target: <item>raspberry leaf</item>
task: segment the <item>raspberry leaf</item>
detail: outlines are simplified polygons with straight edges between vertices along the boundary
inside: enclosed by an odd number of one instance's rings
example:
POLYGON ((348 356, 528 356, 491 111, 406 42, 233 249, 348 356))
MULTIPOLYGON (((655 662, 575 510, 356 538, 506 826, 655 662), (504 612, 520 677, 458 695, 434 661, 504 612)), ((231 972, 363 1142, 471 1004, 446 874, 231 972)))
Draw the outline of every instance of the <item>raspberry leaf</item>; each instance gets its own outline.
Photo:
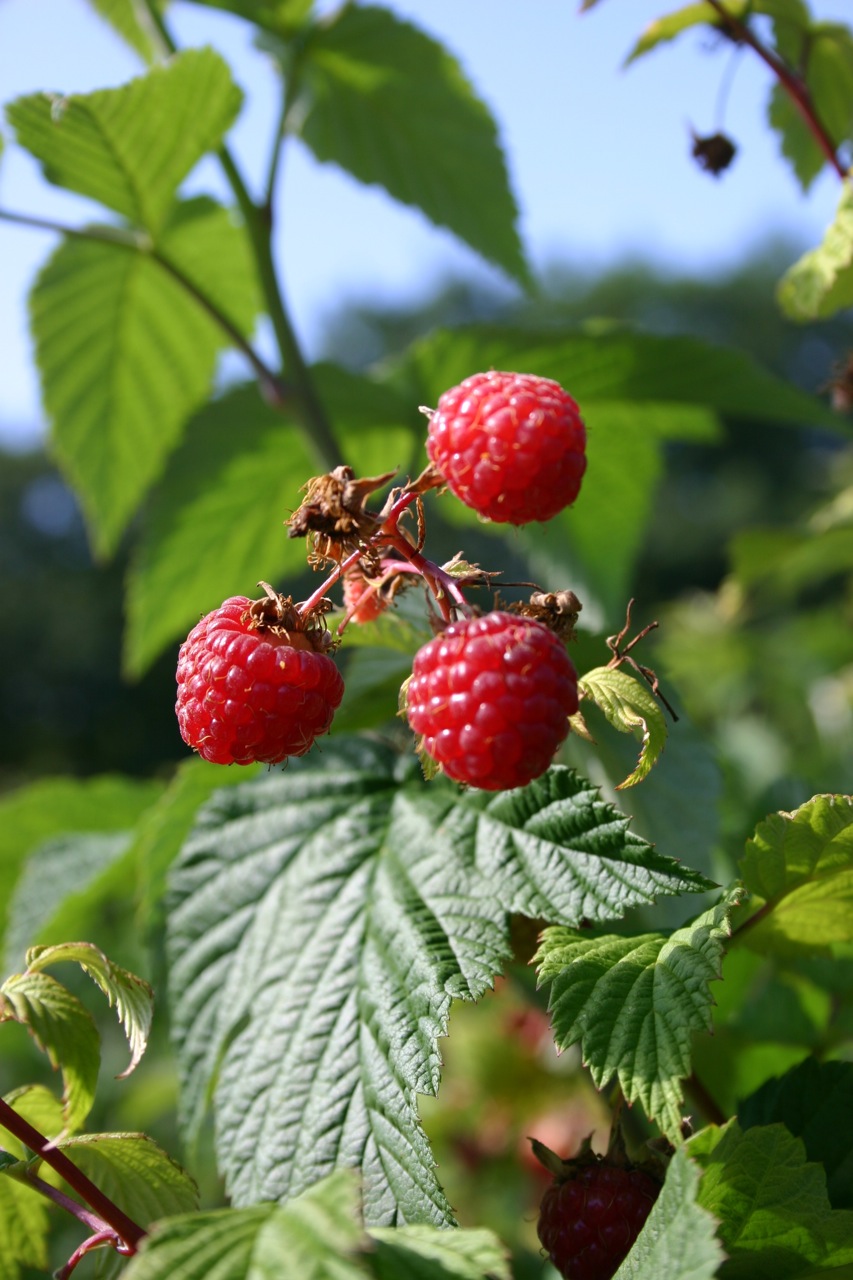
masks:
MULTIPOLYGON (((63 243, 41 271, 30 298, 33 333, 56 456, 81 498, 95 549, 103 556, 112 552, 147 489, 157 479, 189 416, 207 395, 219 350, 229 342, 226 334, 191 294, 148 254, 106 243, 79 239, 63 243)), ((159 236, 158 251, 217 303, 241 333, 250 329, 257 305, 257 290, 243 234, 233 225, 227 212, 205 198, 176 206, 159 236)))
POLYGON ((617 786, 617 790, 628 788, 643 780, 656 762, 666 742, 667 726, 662 709, 650 689, 634 677, 621 670, 608 667, 600 667, 587 672, 578 682, 578 689, 602 710, 609 723, 620 732, 641 736, 642 747, 638 764, 631 774, 617 786))
POLYGON ((29 1267, 43 1274, 49 1271, 47 1243, 48 1225, 47 1200, 13 1176, 4 1176, 2 1153, 0 1153, 0 1253, 0 1272, 6 1280, 19 1280, 22 1276, 31 1274, 29 1267))
POLYGON ((476 97, 459 64, 440 44, 384 8, 368 5, 344 5, 328 21, 314 25, 301 48, 297 70, 298 88, 287 125, 301 136, 319 160, 336 162, 363 183, 382 185, 393 198, 420 209, 434 223, 448 228, 483 256, 526 284, 529 277, 516 227, 517 212, 495 126, 487 107, 476 97))
POLYGON ((716 1223, 712 1216, 698 1205, 697 1200, 700 1172, 682 1149, 674 1154, 668 1166, 664 1186, 631 1251, 616 1273, 615 1280, 709 1280, 716 1274, 724 1256, 715 1235, 716 1223))
POLYGON ((789 318, 802 322, 830 317, 853 302, 853 186, 849 181, 844 183, 841 199, 834 219, 825 232, 822 243, 799 259, 788 271, 779 284, 778 297, 781 308, 789 318))
POLYGON ((704 1169, 697 1200, 719 1220, 719 1237, 728 1255, 725 1274, 735 1280, 777 1280, 853 1264, 853 1211, 831 1209, 827 1195, 825 1172, 820 1165, 808 1162, 802 1141, 790 1134, 783 1124, 754 1127, 743 1133, 734 1119, 723 1130, 708 1129, 697 1134, 687 1148, 704 1169))
POLYGON ((221 792, 206 805, 173 870, 168 944, 175 1033, 183 1082, 184 1123, 194 1134, 212 1095, 221 1164, 235 1204, 295 1195, 339 1164, 362 1169, 368 1223, 452 1222, 417 1115, 417 1093, 435 1094, 441 1074, 437 1038, 445 1034, 451 999, 480 997, 509 954, 508 916, 513 912, 576 924, 583 918, 611 919, 658 894, 702 890, 709 883, 630 834, 626 822, 584 779, 559 766, 524 790, 504 794, 464 793, 442 778, 425 785, 416 760, 367 740, 333 739, 323 752, 290 763, 287 771, 221 792))
POLYGON ((793 951, 820 951, 833 943, 853 941, 853 797, 818 795, 793 812, 774 813, 757 826, 754 837, 749 840, 740 867, 744 883, 752 896, 751 905, 758 909, 742 928, 744 941, 756 951, 789 954, 793 951))
MULTIPOLYGON (((157 52, 157 46, 153 38, 153 29, 144 6, 140 6, 133 0, 88 0, 90 6, 106 21, 110 24, 115 32, 148 63, 153 61, 157 52)), ((158 9, 164 8, 168 0, 154 0, 158 9)))
POLYGON ((211 49, 187 50, 120 88, 66 97, 41 93, 17 99, 5 111, 19 142, 40 162, 47 180, 97 201, 151 233, 161 231, 178 186, 206 152, 216 147, 238 114, 242 98, 223 59, 211 49))
POLYGON ((169 1215, 190 1212, 198 1208, 198 1191, 191 1177, 147 1135, 139 1133, 102 1133, 76 1136, 56 1145, 106 1195, 130 1217, 144 1227, 156 1220, 169 1215))
POLYGON ((640 1101, 649 1117, 656 1120, 672 1141, 679 1141, 682 1119, 682 1080, 691 1073, 691 1033, 711 1030, 711 980, 719 979, 725 939, 730 935, 729 914, 743 896, 738 884, 726 892, 717 904, 682 928, 672 932, 625 937, 610 935, 592 938, 568 929, 554 926, 545 930, 537 956, 539 982, 551 984, 549 1003, 557 1046, 561 1051, 578 1042, 595 1084, 600 1088, 617 1076, 627 1102, 640 1101))
POLYGON ((412 1225, 396 1228, 376 1228, 369 1232, 374 1249, 368 1260, 371 1270, 378 1280, 426 1280, 482 1280, 485 1276, 493 1280, 511 1280, 511 1272, 506 1251, 490 1230, 475 1229, 447 1231, 424 1225, 412 1225))

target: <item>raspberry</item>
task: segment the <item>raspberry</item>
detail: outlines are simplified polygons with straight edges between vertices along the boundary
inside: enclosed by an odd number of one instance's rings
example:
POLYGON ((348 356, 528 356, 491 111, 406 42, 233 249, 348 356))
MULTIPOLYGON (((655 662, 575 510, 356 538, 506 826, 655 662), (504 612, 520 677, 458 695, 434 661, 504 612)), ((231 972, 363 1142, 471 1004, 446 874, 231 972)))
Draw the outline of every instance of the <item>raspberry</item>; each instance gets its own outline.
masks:
POLYGON ((538 1228, 539 1239, 557 1270, 568 1280, 610 1280, 632 1247, 661 1189, 660 1183, 643 1169, 610 1165, 598 1158, 578 1166, 551 1184, 542 1198, 538 1228))
POLYGON ((343 577, 343 592, 344 606, 351 621, 359 626, 375 620, 386 610, 388 601, 358 570, 345 573, 343 577))
POLYGON ((576 402, 553 380, 532 375, 490 371, 471 376, 441 396, 429 423, 427 453, 455 496, 481 516, 496 522, 518 525, 549 519, 576 500, 586 465, 585 451, 586 433, 576 402))
POLYGON ((423 737, 423 747, 454 780, 486 790, 503 790, 524 785, 547 770, 557 748, 568 734, 568 717, 578 709, 577 675, 561 641, 540 622, 502 612, 493 612, 482 617, 455 622, 416 653, 407 693, 407 712, 410 727, 423 737))
POLYGON ((220 764, 278 763, 287 757, 304 755, 318 736, 326 732, 343 695, 343 679, 331 658, 313 649, 309 635, 295 630, 285 631, 258 622, 249 612, 254 603, 244 596, 230 598, 196 625, 180 649, 177 670, 177 713, 182 739, 208 761, 220 764))

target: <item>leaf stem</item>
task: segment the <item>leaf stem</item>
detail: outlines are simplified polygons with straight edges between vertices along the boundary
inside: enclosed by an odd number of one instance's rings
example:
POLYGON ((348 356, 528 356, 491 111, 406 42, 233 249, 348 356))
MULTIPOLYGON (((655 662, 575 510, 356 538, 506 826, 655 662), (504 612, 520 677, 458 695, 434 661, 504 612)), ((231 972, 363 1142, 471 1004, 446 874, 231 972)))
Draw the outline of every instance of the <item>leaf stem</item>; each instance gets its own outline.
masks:
POLYGON ((145 1235, 145 1231, 127 1215, 108 1197, 60 1150, 9 1105, 4 1099, 0 1098, 0 1124, 59 1174, 68 1184, 95 1212, 107 1224, 114 1230, 130 1251, 134 1252, 145 1235))
POLYGON ((846 179, 847 171, 839 158, 829 133, 819 118, 809 90, 803 79, 774 52, 766 47, 753 32, 748 23, 730 13, 724 6, 721 0, 707 0, 708 4, 718 13, 723 27, 737 40, 749 46, 770 69, 796 106, 826 159, 842 180, 846 179))

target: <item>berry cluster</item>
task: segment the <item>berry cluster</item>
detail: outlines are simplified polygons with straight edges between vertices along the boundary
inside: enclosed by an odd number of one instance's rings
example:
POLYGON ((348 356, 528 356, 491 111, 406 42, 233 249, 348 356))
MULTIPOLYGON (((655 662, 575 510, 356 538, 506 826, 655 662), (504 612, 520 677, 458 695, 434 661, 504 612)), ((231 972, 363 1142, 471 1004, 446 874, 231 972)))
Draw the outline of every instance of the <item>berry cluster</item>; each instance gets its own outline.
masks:
POLYGON ((330 605, 323 592, 337 578, 343 578, 345 616, 340 628, 373 622, 403 588, 422 580, 441 610, 440 633, 416 654, 407 691, 407 716, 421 749, 454 780, 490 791, 522 786, 547 770, 578 706, 577 675, 564 647, 579 605, 572 593, 539 594, 517 613, 494 610, 482 616, 466 601, 462 587, 489 583, 488 575, 456 561, 442 569, 423 556, 422 493, 445 486, 485 519, 515 524, 549 519, 576 499, 585 467, 585 431, 575 401, 554 381, 534 375, 493 372, 474 375, 442 395, 430 417, 427 445, 431 465, 415 483, 393 493, 381 513, 367 509, 366 500, 390 475, 361 480, 346 466, 309 482, 304 502, 290 520, 290 535, 309 539, 309 563, 334 566, 326 585, 300 607, 268 588, 260 602, 234 596, 200 621, 180 648, 176 713, 184 740, 206 760, 222 764, 273 763, 304 754, 329 727, 343 694, 343 681, 329 652, 331 638, 317 620, 330 605), (417 503, 419 538, 399 526, 400 516, 417 503), (572 609, 555 607, 565 596, 572 609))

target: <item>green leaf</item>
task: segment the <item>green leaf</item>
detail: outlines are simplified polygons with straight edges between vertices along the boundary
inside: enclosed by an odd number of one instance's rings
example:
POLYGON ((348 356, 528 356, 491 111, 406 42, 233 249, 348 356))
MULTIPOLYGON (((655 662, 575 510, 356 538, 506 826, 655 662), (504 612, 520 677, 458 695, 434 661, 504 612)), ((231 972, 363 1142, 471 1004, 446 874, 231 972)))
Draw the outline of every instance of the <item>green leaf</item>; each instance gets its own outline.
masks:
POLYGON ((853 304, 853 185, 845 181, 839 206, 834 219, 827 230, 820 246, 808 252, 788 270, 779 285, 778 297, 781 308, 789 318, 802 322, 826 318, 853 304))
MULTIPOLYGON (((145 5, 133 0, 89 0, 90 6, 108 22, 119 36, 147 62, 152 62, 156 56, 160 46, 154 26, 145 5)), ((167 0, 156 0, 157 8, 165 8, 167 0)))
POLYGON ((86 941, 31 948, 27 954, 28 974, 38 973, 50 965, 65 962, 77 963, 98 986, 107 998, 111 1007, 115 1005, 117 1015, 126 1035, 131 1052, 131 1062, 119 1078, 124 1078, 134 1070, 145 1051, 153 1015, 153 991, 147 982, 112 962, 97 948, 86 941))
MULTIPOLYGON (((706 26, 718 27, 720 23, 719 15, 712 6, 703 0, 699 0, 653 21, 648 25, 636 42, 625 61, 627 65, 664 43, 670 42, 686 31, 698 26, 706 26)), ((746 7, 744 0, 738 3, 725 5, 729 11, 740 16, 746 7)))
POLYGON ((801 591, 810 589, 841 573, 853 572, 853 526, 840 526, 823 529, 798 529, 762 528, 745 530, 737 535, 730 544, 733 575, 747 588, 757 588, 779 599, 790 601, 801 591))
POLYGON ((65 1130, 71 1131, 79 1127, 88 1115, 94 1098, 100 1061, 100 1039, 92 1017, 76 997, 49 975, 37 972, 11 975, 0 987, 0 1022, 10 1018, 26 1026, 38 1046, 46 1053, 53 1068, 61 1070, 63 1081, 63 1111, 65 1130))
MULTIPOLYGON (((42 1085, 24 1085, 5 1094, 4 1101, 48 1139, 60 1138, 65 1127, 62 1103, 51 1090, 42 1085)), ((0 1124, 0 1147, 13 1154, 18 1161, 30 1160, 32 1154, 24 1144, 8 1130, 0 1124)))
POLYGON ((6 945, 6 968, 14 968, 18 957, 36 941, 45 942, 47 932, 57 933, 57 917, 76 918, 85 906, 102 900, 97 887, 104 882, 104 874, 121 861, 130 847, 131 837, 129 832, 97 833, 72 833, 51 839, 35 849, 27 859, 11 900, 6 945))
MULTIPOLYGON (((188 416, 207 396, 218 352, 230 339, 184 287, 150 256, 103 243, 79 240, 62 243, 41 272, 31 295, 31 317, 46 407, 51 420, 53 448, 66 474, 80 495, 97 552, 111 553, 149 486, 160 476, 166 458, 176 445, 188 416)), ((216 252, 205 270, 222 272, 222 288, 228 288, 228 311, 244 330, 251 324, 255 295, 244 240, 224 211, 203 199, 177 207, 163 231, 158 250, 198 285, 199 253, 216 252), (244 284, 231 289, 245 267, 244 284)))
POLYGON ((800 1277, 814 1268, 848 1265, 853 1261, 853 1211, 830 1209, 824 1171, 819 1164, 808 1163, 802 1142, 790 1134, 782 1124, 751 1128, 743 1133, 732 1120, 713 1146, 714 1136, 701 1133, 687 1147, 705 1168, 698 1195, 699 1203, 720 1220, 719 1236, 729 1258, 721 1273, 728 1280, 784 1280, 788 1277, 800 1277))
POLYGON ((210 48, 184 51, 121 88, 65 97, 43 93, 18 98, 5 111, 19 142, 39 160, 47 180, 93 199, 155 234, 165 222, 177 188, 205 153, 217 147, 239 112, 242 95, 233 82, 226 62, 210 48))
POLYGON ((0 800, 0 903, 5 904, 0 925, 0 935, 5 934, 7 911, 16 881, 27 854, 50 837, 67 832, 119 832, 127 828, 162 792, 162 783, 106 775, 90 779, 46 779, 5 795, 0 800))
POLYGON ((396 1228, 375 1228, 369 1233, 375 1248, 367 1261, 378 1280, 398 1280, 404 1276, 409 1280, 483 1280, 488 1277, 498 1280, 512 1280, 506 1251, 493 1233, 487 1230, 464 1229, 445 1230, 425 1225, 410 1225, 396 1228))
POLYGON ((191 1177, 147 1135, 139 1133, 102 1133, 74 1137, 58 1144, 59 1149, 106 1195, 121 1209, 143 1228, 165 1216, 192 1212, 198 1208, 198 1191, 191 1177))
POLYGON ((615 1075, 629 1104, 639 1099, 649 1117, 656 1120, 673 1142, 680 1140, 683 1095, 680 1082, 691 1073, 691 1033, 711 1030, 712 997, 708 983, 719 978, 725 938, 730 934, 729 913, 741 898, 740 886, 733 887, 714 906, 678 931, 628 937, 608 936, 592 938, 558 926, 545 929, 537 956, 539 984, 551 984, 549 1003, 557 1046, 561 1051, 578 1042, 593 1079, 600 1089, 615 1075))
POLYGON ((313 0, 195 0, 196 3, 233 13, 278 36, 288 38, 300 31, 307 23, 313 7, 313 0))
POLYGON ((363 183, 382 185, 395 199, 418 208, 435 223, 448 228, 478 252, 526 284, 528 276, 516 227, 517 214, 495 125, 486 106, 475 96, 458 63, 442 45, 386 9, 367 5, 346 4, 331 18, 314 26, 302 47, 297 71, 298 89, 290 112, 289 129, 297 131, 319 160, 336 162, 363 183))
POLYGON ((716 1221, 696 1202, 700 1176, 699 1171, 682 1148, 676 1152, 669 1163, 663 1188, 635 1244, 615 1275, 614 1280, 709 1280, 716 1274, 724 1256, 715 1235, 716 1221))
POLYGON ((168 938, 173 1016, 183 1084, 183 1112, 191 1133, 197 1129, 212 1092, 220 1160, 235 1204, 294 1195, 337 1165, 360 1167, 364 1180, 366 1221, 377 1224, 452 1220, 417 1115, 417 1093, 435 1094, 439 1081, 438 1037, 445 1033, 451 998, 476 998, 487 988, 509 952, 507 916, 512 912, 566 922, 617 917, 630 905, 667 893, 703 889, 708 883, 639 841, 586 781, 560 766, 523 790, 499 794, 463 792, 442 778, 426 785, 413 755, 404 759, 371 740, 333 739, 323 752, 291 764, 286 772, 230 789, 206 805, 172 872, 168 938))
MULTIPOLYGON (((782 154, 789 161, 804 192, 808 191, 815 179, 822 171, 826 162, 826 157, 801 113, 787 91, 777 82, 772 88, 768 103, 767 121, 780 137, 782 154)), ((787 306, 783 301, 783 310, 790 314, 787 306)))
MULTIPOLYGON (((840 23, 812 22, 804 25, 802 21, 784 30, 777 24, 777 36, 782 37, 788 55, 796 51, 800 54, 796 70, 803 80, 816 114, 836 150, 853 135, 853 33, 840 23)), ((803 189, 807 190, 827 162, 825 155, 789 94, 776 84, 770 98, 769 121, 781 136, 783 153, 791 162, 803 189)))
POLYGON ((835 942, 853 941, 853 796, 815 796, 792 813, 775 813, 759 824, 740 864, 743 882, 756 901, 752 904, 761 908, 761 915, 742 934, 744 941, 753 949, 786 953, 793 947, 819 950, 835 942))
POLYGON ((617 786, 617 790, 632 786, 644 779, 658 759, 666 742, 667 728, 662 709, 650 689, 634 677, 621 670, 605 667, 599 667, 585 673, 577 684, 582 697, 588 697, 602 710, 610 724, 619 731, 641 737, 642 748, 638 764, 631 774, 617 786))
POLYGON ((307 1280, 365 1280, 360 1255, 368 1242, 358 1224, 358 1193, 354 1178, 340 1170, 286 1204, 266 1203, 238 1210, 230 1209, 174 1217, 155 1225, 123 1273, 123 1280, 223 1280, 271 1280, 272 1276, 298 1276, 307 1280))
POLYGON ((827 1173, 827 1191, 832 1208, 853 1208, 853 1138, 848 1125, 839 1123, 839 1117, 853 1115, 853 1063, 837 1061, 822 1062, 809 1058, 780 1077, 769 1080, 738 1106, 738 1121, 743 1129, 782 1122, 793 1135, 802 1139, 808 1160, 822 1165, 827 1173))
MULTIPOLYGON (((253 384, 233 389, 202 409, 193 419, 147 509, 128 580, 125 667, 132 676, 140 676, 169 641, 183 636, 196 620, 231 594, 253 594, 258 578, 275 581, 305 570, 305 542, 288 538, 283 523, 301 500, 300 490, 317 466, 295 421, 265 403, 253 384)), ((403 412, 393 391, 325 363, 314 368, 319 394, 338 422, 343 447, 369 475, 377 453, 385 454, 380 467, 392 466, 408 454, 409 431, 399 426, 403 412)))
POLYGON ((5 1280, 23 1280, 25 1267, 44 1274, 49 1268, 47 1244, 48 1228, 47 1202, 45 1198, 13 1177, 0 1176, 0 1272, 5 1280))
POLYGON ((373 728, 397 716, 400 691, 403 681, 411 674, 412 660, 410 655, 383 648, 360 647, 348 657, 345 672, 346 696, 332 726, 332 734, 347 733, 373 728))

